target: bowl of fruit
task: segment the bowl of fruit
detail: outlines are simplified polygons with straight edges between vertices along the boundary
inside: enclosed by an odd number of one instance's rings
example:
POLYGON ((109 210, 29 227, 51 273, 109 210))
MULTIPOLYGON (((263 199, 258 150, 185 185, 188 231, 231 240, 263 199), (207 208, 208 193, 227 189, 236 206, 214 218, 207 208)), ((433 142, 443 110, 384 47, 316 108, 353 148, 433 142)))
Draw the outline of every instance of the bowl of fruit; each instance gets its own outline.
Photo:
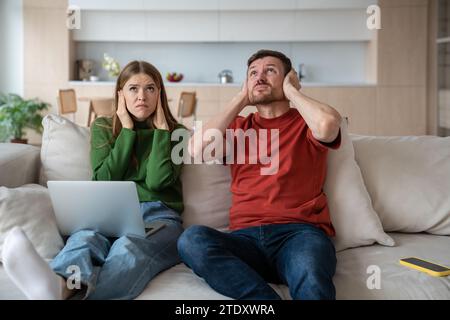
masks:
POLYGON ((183 75, 182 73, 170 72, 168 74, 167 72, 166 79, 170 82, 179 82, 183 79, 183 75))

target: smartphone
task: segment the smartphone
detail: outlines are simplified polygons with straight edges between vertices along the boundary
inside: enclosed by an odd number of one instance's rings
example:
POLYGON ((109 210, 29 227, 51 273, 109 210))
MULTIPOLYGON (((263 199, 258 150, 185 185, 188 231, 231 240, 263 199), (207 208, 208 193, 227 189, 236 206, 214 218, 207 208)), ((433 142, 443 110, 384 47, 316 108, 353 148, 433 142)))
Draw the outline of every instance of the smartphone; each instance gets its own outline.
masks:
POLYGON ((450 275, 450 268, 428 261, 414 257, 410 257, 408 258, 404 258, 399 260, 400 264, 426 273, 433 276, 438 277, 442 277, 450 275))
POLYGON ((162 221, 157 221, 149 223, 145 228, 146 230, 146 237, 150 236, 156 233, 162 229, 166 226, 166 223, 162 221))

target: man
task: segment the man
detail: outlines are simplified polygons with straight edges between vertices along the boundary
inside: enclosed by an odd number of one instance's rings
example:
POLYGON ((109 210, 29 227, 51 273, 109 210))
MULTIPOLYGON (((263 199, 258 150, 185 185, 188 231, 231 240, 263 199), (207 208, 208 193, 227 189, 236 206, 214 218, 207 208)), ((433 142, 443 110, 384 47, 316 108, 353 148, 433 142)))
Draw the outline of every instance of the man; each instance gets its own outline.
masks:
MULTIPOLYGON (((303 94, 297 75, 292 68, 290 59, 280 52, 265 50, 260 50, 248 59, 247 79, 238 95, 233 98, 224 112, 206 124, 205 129, 216 128, 225 136, 226 128, 232 129, 279 130, 279 169, 273 174, 263 176, 260 172, 261 164, 237 163, 231 164, 233 202, 230 211, 230 233, 223 233, 205 226, 192 226, 183 233, 178 242, 178 250, 183 261, 198 275, 204 278, 211 287, 223 295, 236 299, 281 299, 268 283, 283 283, 288 286, 293 299, 335 299, 335 290, 332 280, 336 266, 335 249, 330 239, 335 233, 330 218, 325 194, 322 190, 326 175, 326 157, 329 148, 338 148, 340 144, 340 115, 336 110, 303 94), (245 118, 237 116, 247 105, 255 105, 258 112, 245 118)), ((203 144, 190 142, 195 156, 211 142, 202 140, 203 144)), ((199 132, 191 139, 198 139, 199 132)), ((244 158, 248 159, 248 147, 244 158)))

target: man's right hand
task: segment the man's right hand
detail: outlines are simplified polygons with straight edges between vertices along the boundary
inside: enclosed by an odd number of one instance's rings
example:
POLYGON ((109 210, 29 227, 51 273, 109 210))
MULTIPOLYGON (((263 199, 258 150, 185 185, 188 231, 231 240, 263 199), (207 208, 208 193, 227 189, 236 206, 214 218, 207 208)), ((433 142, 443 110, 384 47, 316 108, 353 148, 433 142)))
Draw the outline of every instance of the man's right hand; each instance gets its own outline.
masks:
MULTIPOLYGON (((203 138, 203 133, 210 129, 214 129, 218 130, 225 136, 227 128, 230 124, 246 106, 250 105, 249 97, 248 96, 247 79, 246 79, 239 93, 234 96, 232 100, 228 103, 227 107, 216 116, 211 119, 203 126, 203 130, 195 132, 191 138, 189 144, 189 152, 192 157, 196 158, 200 156, 203 157, 203 151, 212 141, 203 138), (194 141, 201 141, 201 143, 194 143, 194 141)), ((223 155, 226 155, 225 151, 228 152, 230 151, 225 149, 226 143, 223 143, 224 150, 223 155)), ((202 159, 208 161, 213 159, 202 159)))
POLYGON ((118 91, 118 107, 116 113, 120 120, 123 128, 131 129, 131 131, 134 127, 134 123, 126 107, 126 104, 124 96, 122 91, 118 91))
POLYGON ((246 106, 250 105, 248 94, 247 79, 245 79, 242 87, 238 94, 234 98, 241 108, 241 112, 246 106))

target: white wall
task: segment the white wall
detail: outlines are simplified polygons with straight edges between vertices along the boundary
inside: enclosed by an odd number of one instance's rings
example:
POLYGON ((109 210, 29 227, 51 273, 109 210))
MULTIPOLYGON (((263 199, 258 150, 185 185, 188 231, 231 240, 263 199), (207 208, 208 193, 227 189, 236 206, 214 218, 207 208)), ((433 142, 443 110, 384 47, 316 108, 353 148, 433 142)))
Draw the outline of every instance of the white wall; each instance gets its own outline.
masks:
POLYGON ((22 0, 0 0, 0 93, 14 93, 23 95, 23 17, 22 0))
POLYGON ((218 82, 218 73, 224 69, 232 70, 235 82, 242 82, 245 77, 247 59, 253 53, 262 48, 281 51, 291 58, 293 65, 297 70, 300 63, 305 63, 307 76, 303 81, 329 83, 364 83, 366 78, 365 59, 368 42, 301 42, 243 43, 232 42, 222 43, 166 43, 106 42, 77 42, 76 59, 91 59, 96 62, 95 73, 100 76, 101 80, 108 80, 108 74, 100 67, 105 52, 117 59, 122 67, 131 60, 145 60, 154 64, 164 76, 168 72, 182 72, 185 76, 184 82, 218 82))

